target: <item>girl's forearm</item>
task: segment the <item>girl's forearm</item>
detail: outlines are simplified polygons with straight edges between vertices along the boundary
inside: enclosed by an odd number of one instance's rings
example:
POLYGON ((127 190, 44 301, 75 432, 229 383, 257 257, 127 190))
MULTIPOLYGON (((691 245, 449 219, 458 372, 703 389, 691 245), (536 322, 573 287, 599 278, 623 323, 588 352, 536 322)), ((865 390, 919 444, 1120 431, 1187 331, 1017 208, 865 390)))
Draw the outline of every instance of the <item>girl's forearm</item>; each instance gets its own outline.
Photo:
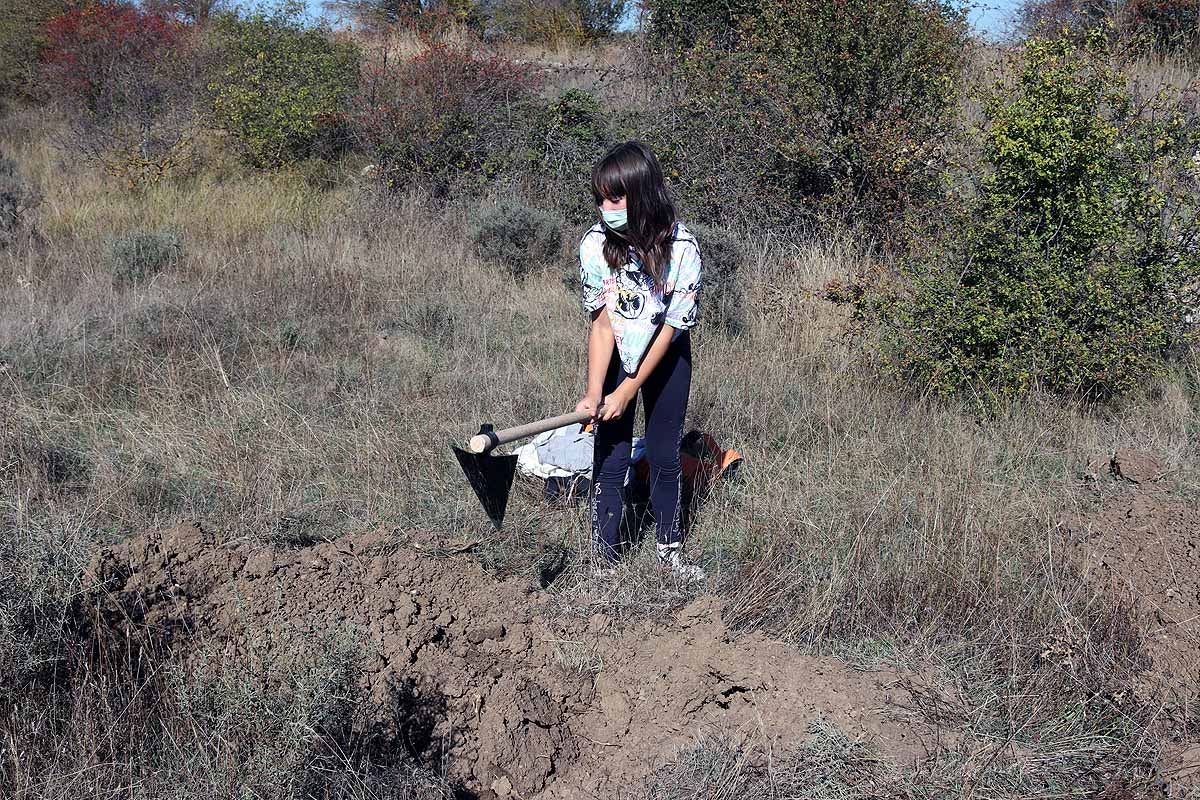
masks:
POLYGON ((672 341, 675 329, 664 324, 659 326, 643 359, 637 370, 636 374, 628 377, 622 382, 622 387, 627 389, 631 392, 636 392, 662 360, 672 341))
POLYGON ((594 318, 589 330, 588 344, 587 395, 602 399, 604 381, 615 344, 613 333, 607 318, 606 310, 602 307, 594 318))

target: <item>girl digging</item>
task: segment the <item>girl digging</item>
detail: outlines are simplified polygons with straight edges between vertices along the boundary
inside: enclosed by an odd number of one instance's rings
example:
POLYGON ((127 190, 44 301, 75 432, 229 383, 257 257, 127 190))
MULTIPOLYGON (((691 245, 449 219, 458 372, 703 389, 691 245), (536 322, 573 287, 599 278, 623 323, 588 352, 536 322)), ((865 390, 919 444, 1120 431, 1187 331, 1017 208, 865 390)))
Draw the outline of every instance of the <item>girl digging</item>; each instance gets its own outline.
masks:
POLYGON ((689 329, 695 325, 701 278, 700 254, 695 239, 679 221, 666 191, 660 165, 650 149, 640 142, 626 142, 611 149, 592 169, 592 191, 603 220, 587 232, 579 245, 583 307, 591 316, 588 344, 587 390, 575 409, 590 413, 596 422, 592 507, 593 538, 605 569, 619 560, 620 532, 624 506, 624 481, 629 464, 637 395, 641 393, 646 421, 646 451, 650 466, 650 498, 657 530, 657 549, 661 566, 685 580, 703 580, 703 570, 684 561, 680 476, 680 445, 692 371, 689 329))

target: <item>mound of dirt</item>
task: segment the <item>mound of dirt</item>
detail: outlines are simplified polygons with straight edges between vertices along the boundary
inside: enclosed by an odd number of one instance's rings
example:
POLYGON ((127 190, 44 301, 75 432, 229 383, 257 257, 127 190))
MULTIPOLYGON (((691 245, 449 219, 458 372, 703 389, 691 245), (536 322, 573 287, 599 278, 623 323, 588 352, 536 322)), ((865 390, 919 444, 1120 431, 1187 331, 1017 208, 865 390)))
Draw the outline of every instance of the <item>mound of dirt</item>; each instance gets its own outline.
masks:
POLYGON ((1148 689, 1166 700, 1164 724, 1170 739, 1160 770, 1172 796, 1200 789, 1200 743, 1186 735, 1200 720, 1192 718, 1200 704, 1200 509, 1173 495, 1160 480, 1166 471, 1159 458, 1120 450, 1112 462, 1112 473, 1133 484, 1127 491, 1104 505, 1097 513, 1073 523, 1069 528, 1087 574, 1111 590, 1116 598, 1130 603, 1138 610, 1139 622, 1154 667, 1146 677, 1148 689))
POLYGON ((201 642, 237 653, 269 631, 350 627, 364 635, 374 650, 362 678, 376 725, 430 764, 446 764, 452 778, 480 797, 566 798, 614 796, 644 778, 710 725, 788 749, 818 717, 833 722, 850 736, 869 738, 898 763, 911 763, 925 754, 924 731, 892 718, 890 702, 898 674, 856 672, 835 659, 801 656, 759 635, 733 636, 722 621, 720 604, 712 597, 693 602, 667 623, 631 622, 603 615, 585 619, 550 613, 550 597, 520 581, 497 583, 469 558, 441 558, 398 545, 389 531, 371 531, 305 547, 287 549, 259 543, 222 544, 194 523, 138 535, 102 553, 89 570, 97 589, 89 598, 91 618, 120 635, 154 636, 184 660, 201 642))

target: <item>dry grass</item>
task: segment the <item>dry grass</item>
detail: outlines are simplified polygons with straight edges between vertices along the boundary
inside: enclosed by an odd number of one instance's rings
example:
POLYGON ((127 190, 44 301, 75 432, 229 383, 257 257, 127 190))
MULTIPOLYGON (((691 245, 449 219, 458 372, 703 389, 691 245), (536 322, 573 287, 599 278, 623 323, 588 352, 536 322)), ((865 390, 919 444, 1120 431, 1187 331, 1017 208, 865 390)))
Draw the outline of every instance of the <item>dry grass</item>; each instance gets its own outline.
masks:
POLYGON ((285 798, 304 797, 350 800, 451 800, 453 789, 435 774, 416 765, 401 746, 382 748, 358 717, 356 645, 346 637, 305 635, 292 638, 286 647, 265 643, 245 662, 230 662, 217 653, 198 652, 188 667, 145 653, 113 663, 91 663, 89 676, 57 691, 29 691, 0 710, 7 752, 0 768, 0 784, 12 800, 142 797, 200 798, 223 797, 285 798))
MULTIPOLYGON (((783 240, 743 231, 750 255, 743 273, 747 319, 740 337, 698 328, 690 422, 748 456, 741 480, 719 487, 696 518, 691 547, 712 576, 707 588, 663 584, 644 550, 609 584, 586 577, 587 525, 581 513, 544 509, 535 486, 518 486, 504 534, 493 534, 462 481, 448 448, 484 420, 505 425, 570 409, 583 383, 585 325, 575 297, 563 286, 579 231, 568 231, 561 262, 517 281, 476 257, 465 236, 471 209, 433 206, 418 195, 390 204, 349 187, 318 193, 297 176, 198 177, 134 196, 114 191, 93 173, 63 165, 45 138, 54 121, 29 112, 3 122, 0 142, 47 195, 38 223, 44 240, 0 253, 0 399, 7 422, 0 433, 0 550, 8 581, 0 594, 0 665, 25 679, 52 671, 83 563, 98 543, 183 517, 199 517, 228 536, 312 541, 373 524, 433 533, 451 543, 478 539, 480 558, 498 572, 548 576, 561 613, 587 613, 597 606, 661 615, 703 590, 724 594, 728 619, 741 628, 764 629, 806 650, 921 667, 933 679, 914 712, 958 732, 931 775, 895 778, 946 797, 972 775, 980 797, 1078 797, 1119 776, 1144 781, 1155 744, 1142 736, 1149 709, 1110 700, 1139 665, 1137 632, 1073 570, 1059 521, 1098 500, 1079 478, 1089 458, 1125 445, 1163 453, 1183 493, 1198 488, 1193 365, 1124 408, 1093 412, 1035 399, 988 420, 918 396, 879 377, 836 309, 812 294, 830 278, 861 272, 871 261, 848 236, 783 240), (100 257, 104 237, 169 225, 183 236, 183 261, 144 286, 116 285, 100 257), (989 742, 1015 746, 1034 771, 986 755, 989 742), (1051 645, 1072 649, 1075 667, 1065 670, 1040 656, 1051 645)), ((69 758, 5 780, 29 796, 103 796, 115 773, 84 788, 44 793, 36 781, 59 780, 84 764, 69 758)), ((51 733, 87 723, 100 701, 80 700, 72 717, 45 719, 51 733)), ((18 695, 4 725, 10 730, 39 715, 18 695)), ((810 786, 826 762, 837 776, 849 769, 832 759, 804 763, 810 786)), ((590 670, 586 647, 569 645, 563 661, 590 670)))
POLYGON ((680 751, 673 762, 664 765, 639 788, 621 796, 633 800, 696 800, 712 798, 727 800, 784 800, 801 797, 811 800, 869 800, 873 798, 908 798, 926 800, 937 798, 1070 797, 1133 798, 1129 785, 1119 778, 1106 782, 1096 790, 1085 790, 1068 774, 1062 774, 1051 764, 1048 772, 1038 772, 1048 766, 1018 757, 1011 741, 987 742, 973 752, 944 753, 928 762, 920 774, 899 770, 868 742, 850 738, 833 723, 823 719, 811 724, 805 734, 798 733, 793 749, 785 753, 773 752, 769 746, 742 731, 702 730, 693 745, 680 751), (1052 772, 1061 782, 1047 786, 1043 779, 1052 772))

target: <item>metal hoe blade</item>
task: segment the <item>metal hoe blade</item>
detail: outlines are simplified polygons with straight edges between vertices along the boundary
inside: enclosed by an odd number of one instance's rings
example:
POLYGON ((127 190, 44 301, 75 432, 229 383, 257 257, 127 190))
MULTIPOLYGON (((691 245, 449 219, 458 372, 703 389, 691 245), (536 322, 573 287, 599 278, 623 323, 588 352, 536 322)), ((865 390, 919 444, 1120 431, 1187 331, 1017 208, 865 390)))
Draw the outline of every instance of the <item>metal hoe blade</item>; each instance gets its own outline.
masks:
POLYGON ((468 481, 496 529, 501 529, 511 488, 515 475, 517 460, 517 455, 493 455, 472 453, 455 446, 451 446, 468 481))

